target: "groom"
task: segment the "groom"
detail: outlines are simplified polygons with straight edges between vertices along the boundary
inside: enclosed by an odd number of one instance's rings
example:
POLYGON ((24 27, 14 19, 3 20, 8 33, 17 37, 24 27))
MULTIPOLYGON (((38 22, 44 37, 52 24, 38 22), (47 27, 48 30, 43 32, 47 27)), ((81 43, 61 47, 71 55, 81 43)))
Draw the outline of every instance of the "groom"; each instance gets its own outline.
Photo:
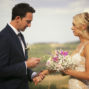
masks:
POLYGON ((26 49, 26 45, 23 35, 22 36, 21 31, 25 31, 26 28, 31 26, 31 22, 33 17, 33 13, 36 11, 28 4, 24 3, 19 3, 21 4, 17 4, 12 10, 12 19, 10 23, 8 24, 7 25, 0 33, 0 89, 29 89, 28 80, 30 81, 34 81, 36 83, 41 81, 44 77, 44 75, 40 74, 37 76, 37 73, 32 71, 30 68, 34 67, 40 62, 40 58, 32 58, 28 59, 26 49))

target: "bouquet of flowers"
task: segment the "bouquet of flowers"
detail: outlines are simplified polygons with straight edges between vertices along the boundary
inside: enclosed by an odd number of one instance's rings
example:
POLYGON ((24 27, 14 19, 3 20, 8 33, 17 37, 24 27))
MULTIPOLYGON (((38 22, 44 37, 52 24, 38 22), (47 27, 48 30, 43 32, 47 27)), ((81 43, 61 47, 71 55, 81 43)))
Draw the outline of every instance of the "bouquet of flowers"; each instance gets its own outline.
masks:
POLYGON ((72 59, 68 52, 67 51, 59 50, 55 50, 51 56, 49 58, 46 63, 46 66, 48 70, 54 70, 58 72, 59 72, 66 69, 70 68, 74 68, 75 65, 74 65, 72 60, 70 59, 72 59))

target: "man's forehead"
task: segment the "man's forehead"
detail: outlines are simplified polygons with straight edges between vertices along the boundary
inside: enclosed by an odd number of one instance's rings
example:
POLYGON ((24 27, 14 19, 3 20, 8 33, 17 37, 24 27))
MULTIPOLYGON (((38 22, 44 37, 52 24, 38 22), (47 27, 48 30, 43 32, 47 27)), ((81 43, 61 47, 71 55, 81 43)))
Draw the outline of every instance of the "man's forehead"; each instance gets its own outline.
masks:
POLYGON ((34 13, 28 12, 27 12, 25 16, 32 16, 33 14, 34 13))
POLYGON ((26 13, 25 18, 28 19, 32 19, 33 18, 33 14, 31 13, 26 13))

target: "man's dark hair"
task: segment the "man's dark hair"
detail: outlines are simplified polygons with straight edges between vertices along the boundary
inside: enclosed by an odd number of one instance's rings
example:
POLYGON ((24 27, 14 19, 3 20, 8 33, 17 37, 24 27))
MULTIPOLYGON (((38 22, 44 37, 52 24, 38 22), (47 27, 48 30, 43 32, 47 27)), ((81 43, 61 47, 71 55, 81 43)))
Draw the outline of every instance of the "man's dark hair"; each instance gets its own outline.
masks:
POLYGON ((35 12, 34 8, 29 5, 30 4, 24 3, 20 3, 16 5, 15 5, 12 10, 12 20, 14 20, 16 16, 20 16, 21 18, 25 17, 26 13, 28 12, 35 13, 35 12))

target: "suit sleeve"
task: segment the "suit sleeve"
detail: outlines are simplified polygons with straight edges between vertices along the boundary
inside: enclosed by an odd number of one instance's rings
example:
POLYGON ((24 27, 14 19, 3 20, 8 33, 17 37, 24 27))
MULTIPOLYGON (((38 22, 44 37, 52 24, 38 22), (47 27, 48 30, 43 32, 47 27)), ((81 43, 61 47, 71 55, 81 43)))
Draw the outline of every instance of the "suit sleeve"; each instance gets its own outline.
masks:
MULTIPOLYGON (((9 51, 10 51, 9 48, 10 50, 8 40, 6 37, 0 35, 0 79, 4 78, 3 79, 5 78, 9 78, 14 77, 12 78, 17 77, 25 77, 26 75, 26 67, 24 61, 20 62, 15 64, 9 65, 9 54, 10 56, 9 51)), ((12 60, 13 60, 13 59, 12 58, 12 60)))
POLYGON ((32 82, 32 77, 31 79, 33 71, 31 69, 27 69, 27 76, 29 81, 32 82))

